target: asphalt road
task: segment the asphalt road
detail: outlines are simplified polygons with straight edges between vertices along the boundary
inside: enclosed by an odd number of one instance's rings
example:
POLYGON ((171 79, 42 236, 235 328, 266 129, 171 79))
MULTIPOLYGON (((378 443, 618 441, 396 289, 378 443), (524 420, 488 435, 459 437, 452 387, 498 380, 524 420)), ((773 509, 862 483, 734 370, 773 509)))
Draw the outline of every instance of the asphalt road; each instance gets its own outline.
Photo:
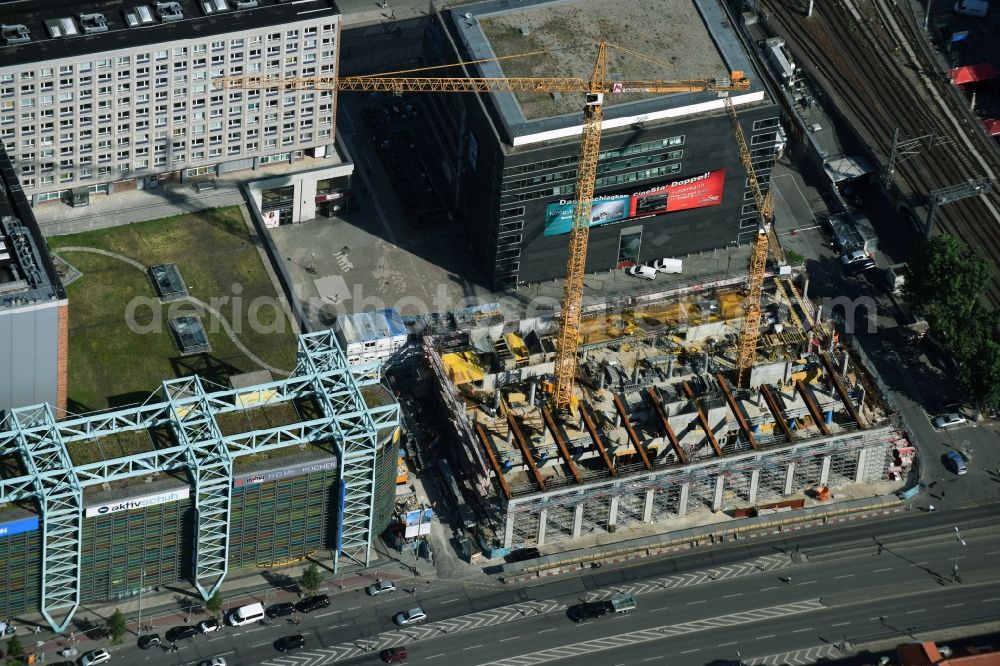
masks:
POLYGON ((733 544, 708 551, 548 582, 529 588, 501 589, 441 582, 420 586, 412 597, 405 586, 393 594, 372 599, 360 593, 336 598, 336 605, 304 617, 300 629, 278 620, 272 625, 232 629, 182 642, 178 653, 140 652, 134 646, 118 649, 115 658, 138 664, 194 664, 214 656, 225 656, 230 665, 311 666, 329 663, 375 663, 381 647, 406 642, 411 653, 410 663, 530 665, 572 657, 574 663, 603 664, 654 662, 668 653, 671 664, 701 664, 741 658, 746 662, 786 653, 787 663, 811 663, 822 657, 836 657, 845 635, 855 645, 888 639, 909 640, 909 635, 928 629, 1000 620, 1000 569, 994 565, 1000 550, 1000 534, 992 525, 995 511, 986 508, 957 513, 911 514, 904 518, 794 534, 794 539, 733 544), (639 606, 629 614, 576 624, 568 620, 564 609, 585 599, 606 598, 617 590, 635 593, 639 606), (401 634, 391 623, 392 615, 417 603, 426 609, 430 622, 401 634), (272 647, 276 639, 300 630, 309 642, 306 649, 283 657, 272 647), (955 538, 954 518, 967 518, 960 526, 964 546, 955 538), (956 558, 962 583, 952 579, 956 558))

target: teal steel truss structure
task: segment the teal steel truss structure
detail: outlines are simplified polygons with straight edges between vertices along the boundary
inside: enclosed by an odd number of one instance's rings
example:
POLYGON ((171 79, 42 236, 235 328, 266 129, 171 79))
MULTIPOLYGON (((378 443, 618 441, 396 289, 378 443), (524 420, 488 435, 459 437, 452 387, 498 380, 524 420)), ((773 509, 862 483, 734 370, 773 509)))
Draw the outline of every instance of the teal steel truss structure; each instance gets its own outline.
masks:
POLYGON ((42 549, 41 612, 55 632, 65 631, 80 604, 80 576, 85 487, 180 469, 191 478, 196 518, 192 582, 205 600, 218 590, 227 573, 234 460, 242 456, 311 443, 331 443, 338 451, 341 485, 339 554, 369 565, 375 495, 376 462, 380 434, 399 426, 399 406, 394 402, 371 406, 364 399, 363 388, 380 383, 382 370, 377 363, 349 366, 332 331, 303 334, 299 339, 296 371, 288 378, 245 388, 209 391, 197 375, 162 382, 160 399, 135 407, 56 421, 48 404, 14 409, 0 430, 0 457, 17 456, 27 473, 20 477, 0 479, 0 503, 35 501, 39 508, 42 549), (227 435, 222 434, 216 416, 245 409, 241 397, 251 393, 267 396, 266 405, 310 398, 320 409, 311 418, 287 425, 227 435), (67 445, 123 432, 165 427, 173 434, 175 445, 132 455, 79 465, 72 464, 67 445))

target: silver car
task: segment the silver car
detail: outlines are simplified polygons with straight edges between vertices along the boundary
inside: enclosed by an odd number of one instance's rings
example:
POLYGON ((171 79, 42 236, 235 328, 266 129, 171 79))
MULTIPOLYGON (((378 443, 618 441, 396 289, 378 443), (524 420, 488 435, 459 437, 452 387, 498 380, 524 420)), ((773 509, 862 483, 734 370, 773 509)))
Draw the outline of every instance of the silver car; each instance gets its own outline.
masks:
POLYGON ((383 593, 388 593, 395 592, 396 587, 392 581, 378 581, 365 589, 370 596, 376 596, 383 593))
POLYGON ((405 626, 422 622, 427 619, 426 615, 422 609, 417 607, 398 614, 394 618, 395 623, 400 626, 405 626))
POLYGON ((933 419, 932 423, 935 428, 940 429, 946 429, 962 425, 967 423, 967 419, 960 414, 954 412, 941 415, 933 419))

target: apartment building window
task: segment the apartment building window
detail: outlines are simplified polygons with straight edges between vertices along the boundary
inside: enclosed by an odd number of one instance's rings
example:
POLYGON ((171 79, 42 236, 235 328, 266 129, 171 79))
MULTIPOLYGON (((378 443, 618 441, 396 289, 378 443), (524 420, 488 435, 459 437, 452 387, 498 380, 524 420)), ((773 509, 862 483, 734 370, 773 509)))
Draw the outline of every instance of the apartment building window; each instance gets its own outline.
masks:
POLYGON ((61 78, 59 84, 61 89, 70 88, 74 86, 74 79, 71 77, 67 77, 65 78, 61 78))
POLYGON ((259 59, 262 53, 261 49, 250 49, 248 55, 249 59, 259 59))
POLYGON ((267 55, 271 56, 273 55, 277 55, 281 53, 281 46, 279 45, 277 46, 271 46, 267 47, 267 55))
POLYGON ((25 71, 20 73, 20 79, 23 81, 29 81, 34 79, 34 73, 31 71, 25 71))
POLYGON ((316 48, 317 44, 317 40, 315 38, 311 39, 306 39, 303 44, 304 50, 312 50, 316 48))
POLYGON ((192 53, 196 55, 199 54, 203 54, 207 52, 207 48, 206 44, 195 44, 192 49, 192 53))
POLYGON ((122 80, 131 78, 131 70, 119 70, 117 73, 117 79, 122 80))
POLYGON ((187 54, 187 47, 175 47, 173 50, 173 58, 186 58, 187 54))
POLYGON ((203 68, 207 67, 207 62, 206 58, 195 58, 192 63, 192 67, 196 69, 203 68))
POLYGON ((239 142, 242 138, 240 132, 230 132, 227 136, 228 142, 239 142))
POLYGON ((211 63, 214 66, 225 65, 225 55, 215 55, 217 56, 212 56, 211 63))
POLYGON ((136 63, 139 64, 146 63, 150 62, 150 53, 141 53, 136 55, 136 63))
POLYGON ((23 96, 33 95, 36 89, 34 84, 23 84, 20 88, 20 94, 23 96))

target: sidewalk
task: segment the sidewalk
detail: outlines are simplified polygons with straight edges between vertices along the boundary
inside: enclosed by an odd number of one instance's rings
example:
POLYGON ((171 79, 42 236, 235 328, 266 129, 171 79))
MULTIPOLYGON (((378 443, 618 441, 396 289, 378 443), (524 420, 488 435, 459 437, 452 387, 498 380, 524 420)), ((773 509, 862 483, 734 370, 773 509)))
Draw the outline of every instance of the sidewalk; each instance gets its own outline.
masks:
MULTIPOLYGON (((209 617, 203 606, 203 602, 189 583, 184 582, 176 585, 156 587, 150 592, 118 601, 81 604, 66 632, 58 634, 51 631, 40 614, 22 615, 11 621, 26 653, 57 653, 67 647, 76 647, 79 653, 110 645, 103 629, 108 618, 118 609, 125 616, 128 630, 124 640, 125 646, 135 640, 141 607, 141 623, 145 633, 160 633, 172 626, 197 623, 209 617)), ((424 560, 417 561, 415 568, 402 558, 407 554, 385 553, 375 549, 376 558, 373 568, 348 567, 349 571, 334 575, 328 560, 316 560, 280 569, 243 569, 230 574, 220 589, 224 600, 223 612, 247 604, 258 602, 268 605, 281 602, 293 602, 301 598, 296 582, 308 565, 315 563, 321 570, 325 581, 318 591, 330 596, 335 604, 337 596, 367 587, 377 579, 391 581, 412 581, 416 584, 429 582, 437 578, 436 571, 424 560)))

